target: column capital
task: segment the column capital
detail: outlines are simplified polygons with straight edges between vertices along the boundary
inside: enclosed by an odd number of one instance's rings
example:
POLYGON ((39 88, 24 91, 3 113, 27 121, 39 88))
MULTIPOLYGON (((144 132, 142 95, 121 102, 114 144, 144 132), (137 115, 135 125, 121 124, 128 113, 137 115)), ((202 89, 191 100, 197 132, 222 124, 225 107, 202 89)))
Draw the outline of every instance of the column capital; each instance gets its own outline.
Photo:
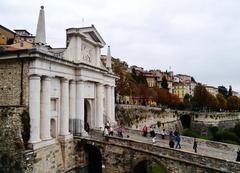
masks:
POLYGON ((104 84, 100 82, 97 82, 96 85, 99 86, 104 86, 104 84))
POLYGON ((71 79, 70 82, 70 84, 76 84, 76 80, 71 79))
POLYGON ((42 79, 46 81, 50 81, 51 79, 51 77, 49 76, 44 75, 43 77, 42 75, 42 79))
POLYGON ((60 79, 62 83, 66 83, 69 82, 69 79, 65 78, 62 78, 60 79))
POLYGON ((77 82, 76 80, 77 84, 83 84, 85 82, 82 80, 77 80, 77 82))
POLYGON ((29 79, 32 80, 37 80, 41 78, 41 75, 35 74, 33 74, 29 76, 29 79))

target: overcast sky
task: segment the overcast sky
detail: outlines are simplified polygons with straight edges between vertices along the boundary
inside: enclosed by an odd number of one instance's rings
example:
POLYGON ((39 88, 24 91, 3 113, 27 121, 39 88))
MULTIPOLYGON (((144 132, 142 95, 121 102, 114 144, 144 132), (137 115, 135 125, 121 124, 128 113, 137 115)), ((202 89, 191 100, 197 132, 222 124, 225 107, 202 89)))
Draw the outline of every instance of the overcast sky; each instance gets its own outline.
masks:
MULTIPOLYGON (((148 70, 150 69, 173 70, 175 74, 179 73, 191 75, 199 82, 214 86, 224 85, 227 87, 232 84, 233 90, 240 92, 240 71, 239 67, 240 63, 240 0, 117 0, 44 0, 40 1, 32 0, 1 0, 0 11, 0 24, 12 29, 26 29, 35 35, 36 28, 39 11, 41 5, 45 5, 45 17, 46 23, 47 43, 54 47, 65 47, 65 29, 71 27, 78 27, 94 25, 100 33, 107 44, 111 46, 112 57, 113 56, 125 61, 130 65, 135 65, 143 67, 148 70)), ((106 48, 102 50, 102 54, 106 54, 106 48)))

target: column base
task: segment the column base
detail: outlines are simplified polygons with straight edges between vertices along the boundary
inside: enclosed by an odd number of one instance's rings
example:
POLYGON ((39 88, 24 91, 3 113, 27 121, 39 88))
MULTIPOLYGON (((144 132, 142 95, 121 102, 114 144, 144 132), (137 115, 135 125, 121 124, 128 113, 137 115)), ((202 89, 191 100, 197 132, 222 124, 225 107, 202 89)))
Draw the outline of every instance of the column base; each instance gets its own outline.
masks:
POLYGON ((88 137, 89 136, 88 132, 87 132, 83 129, 81 133, 81 136, 86 137, 88 137))
POLYGON ((66 141, 72 139, 73 139, 73 135, 72 134, 68 134, 66 135, 59 135, 58 138, 60 141, 66 141))
POLYGON ((51 139, 41 141, 41 139, 39 142, 35 143, 30 143, 29 142, 28 147, 34 150, 45 147, 46 146, 54 144, 56 141, 56 139, 50 138, 51 139))
POLYGON ((28 142, 29 144, 33 144, 38 143, 42 141, 39 137, 37 140, 32 140, 34 141, 29 140, 28 142))

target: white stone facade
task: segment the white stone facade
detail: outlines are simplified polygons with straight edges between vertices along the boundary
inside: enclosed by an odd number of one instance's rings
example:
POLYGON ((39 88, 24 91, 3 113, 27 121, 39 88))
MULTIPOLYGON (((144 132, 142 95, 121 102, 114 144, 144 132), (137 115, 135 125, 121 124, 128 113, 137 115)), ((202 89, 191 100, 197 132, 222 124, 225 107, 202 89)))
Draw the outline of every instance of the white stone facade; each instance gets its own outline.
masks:
MULTIPOLYGON (((36 143, 60 136, 66 137, 70 135, 70 132, 85 135, 84 124, 88 123, 91 128, 98 129, 103 128, 105 121, 109 121, 112 125, 116 123, 115 116, 115 100, 114 96, 115 80, 114 74, 108 69, 103 66, 100 60, 100 48, 105 44, 104 42, 96 43, 90 43, 89 41, 90 48, 86 47, 87 44, 83 44, 88 51, 83 51, 81 44, 85 42, 80 33, 71 36, 68 46, 63 54, 63 58, 57 58, 51 55, 51 50, 41 52, 41 50, 36 50, 33 55, 36 58, 30 61, 29 70, 29 110, 31 122, 31 136, 29 143, 36 143), (71 40, 79 40, 76 42, 71 40), (73 49, 77 47, 78 49, 73 49)), ((97 30, 93 27, 89 27, 87 30, 93 34, 97 30)), ((81 32, 81 28, 79 28, 78 31, 81 32)))
POLYGON ((81 28, 73 28, 67 29, 67 48, 53 49, 45 46, 45 36, 44 11, 41 6, 36 37, 38 40, 32 49, 26 50, 19 50, 15 52, 6 52, 1 56, 1 62, 11 59, 12 62, 18 62, 21 58, 21 61, 28 65, 22 69, 22 85, 18 87, 26 93, 20 96, 24 101, 20 101, 20 104, 24 103, 29 108, 30 124, 30 137, 29 142, 35 149, 52 143, 59 138, 64 140, 72 137, 72 134, 87 135, 86 130, 87 125, 92 129, 103 129, 105 121, 109 121, 112 125, 116 125, 115 116, 115 103, 114 92, 116 76, 112 72, 111 66, 105 67, 100 60, 101 52, 101 48, 105 46, 105 42, 101 37, 94 26, 81 28), (26 94, 28 97, 24 97, 26 94))

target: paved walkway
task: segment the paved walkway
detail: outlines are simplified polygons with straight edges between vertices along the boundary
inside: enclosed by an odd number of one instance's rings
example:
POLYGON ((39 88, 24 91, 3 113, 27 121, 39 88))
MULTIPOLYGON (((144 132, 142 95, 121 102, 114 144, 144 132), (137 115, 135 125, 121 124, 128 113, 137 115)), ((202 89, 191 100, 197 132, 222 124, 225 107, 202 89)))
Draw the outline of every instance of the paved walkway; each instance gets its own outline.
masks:
MULTIPOLYGON (((237 150, 238 146, 232 144, 233 148, 230 148, 220 149, 208 146, 207 146, 201 142, 199 143, 198 144, 198 152, 196 153, 195 154, 207 156, 233 161, 235 161, 237 156, 237 150)), ((151 137, 144 137, 141 135, 130 133, 126 133, 128 132, 124 133, 124 137, 125 139, 127 135, 129 135, 129 139, 134 140, 139 142, 150 143, 152 144, 152 140, 151 137)), ((189 140, 184 141, 184 138, 181 142, 181 149, 175 149, 174 147, 174 150, 180 150, 194 153, 193 146, 193 140, 192 138, 192 143, 189 142, 189 140)), ((157 136, 157 139, 155 144, 153 145, 159 145, 157 146, 165 147, 169 148, 169 140, 167 139, 160 139, 160 136, 157 136)))

